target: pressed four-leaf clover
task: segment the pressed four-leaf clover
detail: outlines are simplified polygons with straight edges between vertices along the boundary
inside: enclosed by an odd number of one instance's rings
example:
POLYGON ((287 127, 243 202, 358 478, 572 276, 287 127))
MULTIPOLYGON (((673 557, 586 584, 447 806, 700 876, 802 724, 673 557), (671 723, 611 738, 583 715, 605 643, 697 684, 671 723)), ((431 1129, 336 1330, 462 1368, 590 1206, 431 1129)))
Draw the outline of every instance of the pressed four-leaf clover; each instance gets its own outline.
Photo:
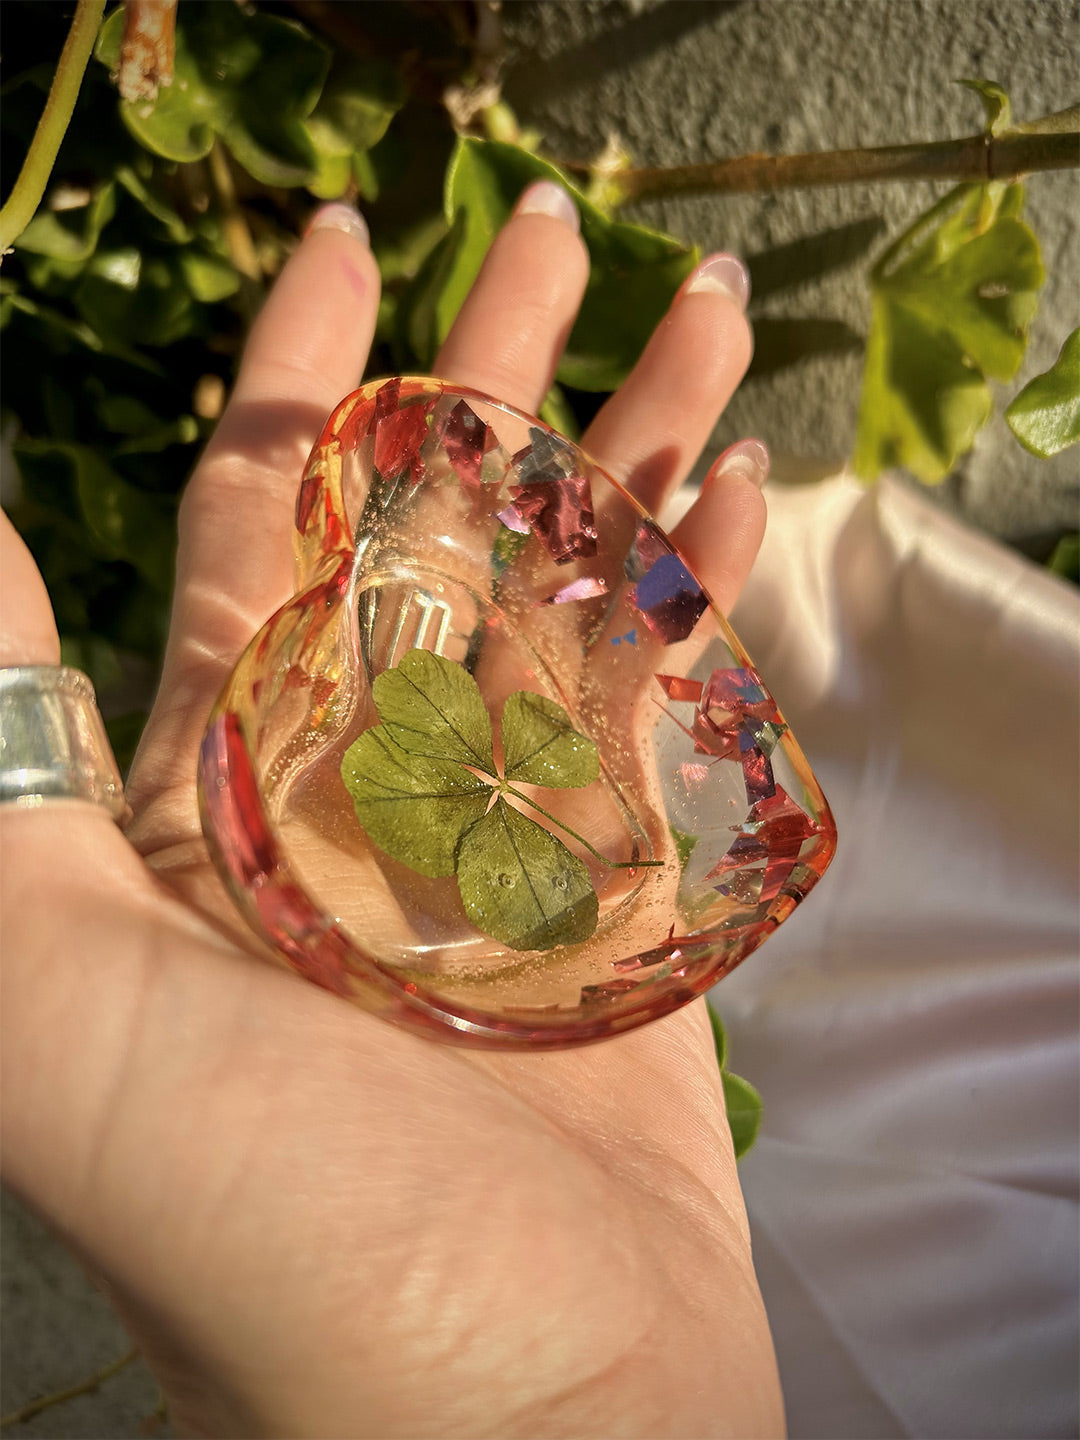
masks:
POLYGON ((414 650, 374 680, 373 696, 381 723, 364 732, 345 754, 341 771, 361 825, 380 850, 421 874, 433 877, 456 875, 462 902, 471 921, 482 932, 516 950, 547 949, 588 939, 597 925, 598 901, 587 867, 556 836, 509 803, 508 796, 539 811, 609 867, 621 868, 514 786, 515 782, 554 788, 583 787, 598 779, 599 761, 595 744, 573 728, 565 711, 551 699, 531 692, 517 691, 504 702, 501 730, 503 761, 501 775, 496 765, 491 723, 478 684, 462 666, 427 651, 414 650))

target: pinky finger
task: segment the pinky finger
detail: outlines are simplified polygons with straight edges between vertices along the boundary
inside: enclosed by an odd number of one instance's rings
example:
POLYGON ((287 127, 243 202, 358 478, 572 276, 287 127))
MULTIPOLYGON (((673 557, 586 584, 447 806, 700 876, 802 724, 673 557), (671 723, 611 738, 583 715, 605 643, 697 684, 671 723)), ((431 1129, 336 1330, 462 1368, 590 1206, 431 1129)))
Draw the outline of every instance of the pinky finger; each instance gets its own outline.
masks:
POLYGON ((700 495, 671 533, 673 542, 723 613, 728 614, 737 599, 754 563, 766 528, 766 504, 761 491, 769 472, 769 454, 763 442, 751 438, 737 443, 724 452, 706 476, 700 495))

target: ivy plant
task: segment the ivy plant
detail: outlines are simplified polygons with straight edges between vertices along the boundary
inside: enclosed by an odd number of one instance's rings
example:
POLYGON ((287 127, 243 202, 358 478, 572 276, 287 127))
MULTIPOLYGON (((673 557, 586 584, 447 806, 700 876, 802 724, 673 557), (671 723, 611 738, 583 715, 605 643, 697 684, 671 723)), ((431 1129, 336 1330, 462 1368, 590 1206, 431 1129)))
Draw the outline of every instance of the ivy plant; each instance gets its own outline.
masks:
POLYGON ((1015 436, 1026 449, 1041 458, 1047 458, 1080 441, 1080 327, 1068 336, 1055 363, 1049 370, 1030 381, 1018 394, 1006 409, 1005 418, 1015 436))
POLYGON ((720 1070, 727 1114, 736 1158, 740 1158, 753 1146, 763 1119, 764 1109, 761 1095, 751 1083, 728 1068, 728 1048, 726 1034, 722 1019, 708 1001, 707 1010, 713 1037, 717 1062, 720 1070))
POLYGON ((993 409, 988 377, 1009 380, 1020 366, 1044 274, 1036 238, 1020 217, 1024 193, 1021 185, 963 185, 950 192, 891 245, 872 270, 873 313, 868 341, 855 456, 856 471, 871 480, 884 469, 901 464, 929 484, 941 480, 968 448, 993 409))

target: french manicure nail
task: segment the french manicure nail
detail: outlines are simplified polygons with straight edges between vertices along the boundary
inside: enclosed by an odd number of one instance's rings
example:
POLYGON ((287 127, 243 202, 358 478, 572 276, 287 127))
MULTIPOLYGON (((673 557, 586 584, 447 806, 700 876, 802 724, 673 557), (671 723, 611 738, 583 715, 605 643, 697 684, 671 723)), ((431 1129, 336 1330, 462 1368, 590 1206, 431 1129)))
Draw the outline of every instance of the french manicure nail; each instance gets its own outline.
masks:
POLYGON ((691 275, 686 285, 686 293, 717 293, 725 295, 736 303, 740 309, 745 311, 750 297, 750 275, 744 264, 734 255, 722 252, 710 256, 701 262, 691 275))
POLYGON ((326 204, 316 211, 305 230, 305 237, 317 230, 328 229, 339 230, 351 235, 365 245, 369 244, 369 233, 367 225, 360 213, 354 207, 339 201, 326 204))
POLYGON ((748 480, 759 488, 763 487, 768 477, 770 466, 770 457, 766 444, 755 438, 749 438, 736 443, 723 453, 712 470, 712 478, 723 476, 738 476, 748 480))
POLYGON ((567 190, 556 182, 548 180, 539 180, 529 185, 519 198, 514 211, 515 215, 543 214, 563 222, 576 232, 580 231, 580 218, 576 204, 567 190))

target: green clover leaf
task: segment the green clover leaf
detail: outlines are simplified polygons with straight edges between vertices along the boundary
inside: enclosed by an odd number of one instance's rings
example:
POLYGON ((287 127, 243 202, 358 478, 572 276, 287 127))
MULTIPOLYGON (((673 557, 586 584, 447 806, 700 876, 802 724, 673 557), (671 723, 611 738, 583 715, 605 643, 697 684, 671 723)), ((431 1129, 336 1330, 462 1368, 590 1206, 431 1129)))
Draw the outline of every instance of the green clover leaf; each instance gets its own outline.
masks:
POLYGON ((573 729, 564 710, 554 702, 537 694, 521 691, 510 696, 504 706, 502 724, 505 775, 507 779, 545 786, 578 787, 592 783, 599 775, 598 752, 593 742, 573 729))
POLYGON ((426 876, 447 876, 455 873, 457 848, 463 832, 482 818, 491 798, 491 787, 459 764, 405 752, 391 736, 386 725, 379 725, 365 732, 347 751, 342 766, 342 776, 353 800, 358 819, 372 840, 390 856, 426 876))
POLYGON ((1076 329, 1066 339, 1055 363, 1050 369, 1032 380, 1021 390, 1005 410, 1005 419, 1019 442, 1032 453, 1042 458, 1048 458, 1080 440, 1080 329, 1076 329))
POLYGON ((478 685, 464 668, 430 652, 418 649, 408 652, 399 665, 379 675, 372 686, 376 707, 391 739, 411 754, 473 765, 490 774, 494 773, 491 724, 478 685))
POLYGON ((554 835, 512 807, 500 796, 490 811, 462 837, 457 868, 459 886, 465 910, 478 929, 516 950, 548 949, 561 944, 572 944, 589 938, 598 923, 598 900, 587 869, 554 835))
POLYGON ((614 862, 599 854, 590 843, 513 786, 512 781, 552 788, 581 788, 600 775, 596 744, 573 729, 568 714, 554 701, 528 691, 515 692, 505 702, 502 719, 503 773, 496 768, 492 727, 478 684, 462 666, 430 652, 412 649, 399 664, 376 677, 372 691, 380 723, 362 734, 343 756, 342 777, 361 825, 380 850, 431 878, 456 874, 463 907, 477 929, 515 950, 532 950, 582 942, 595 931, 599 902, 587 868, 555 835, 508 802, 506 796, 533 807, 611 868, 661 863, 653 861, 614 862))

